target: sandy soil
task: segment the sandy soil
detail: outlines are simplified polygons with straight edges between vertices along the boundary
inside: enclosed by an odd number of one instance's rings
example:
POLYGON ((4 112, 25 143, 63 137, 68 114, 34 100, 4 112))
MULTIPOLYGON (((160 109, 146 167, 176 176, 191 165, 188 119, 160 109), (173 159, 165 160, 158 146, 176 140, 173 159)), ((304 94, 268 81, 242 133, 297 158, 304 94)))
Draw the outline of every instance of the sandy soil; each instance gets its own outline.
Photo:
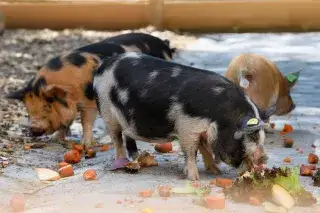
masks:
MULTIPOLYGON (((57 171, 57 163, 63 159, 63 153, 69 148, 66 144, 53 143, 49 141, 49 137, 39 138, 30 138, 25 136, 24 124, 28 118, 23 105, 16 101, 4 99, 4 95, 10 90, 19 88, 36 73, 39 68, 50 58, 80 46, 120 33, 124 33, 129 31, 115 32, 98 32, 78 30, 67 30, 60 32, 45 30, 34 31, 22 30, 8 30, 0 42, 0 65, 1 69, 0 78, 0 157, 8 158, 10 164, 5 168, 0 168, 0 213, 11 212, 9 204, 12 195, 16 193, 24 193, 26 200, 26 212, 31 213, 104 212, 140 212, 144 208, 153 208, 155 212, 245 212, 252 210, 257 213, 264 212, 263 208, 234 203, 228 200, 226 210, 209 210, 192 203, 196 196, 172 196, 166 200, 159 197, 156 193, 150 198, 143 199, 138 196, 138 192, 145 189, 152 189, 156 191, 156 187, 160 185, 182 186, 185 182, 182 173, 184 158, 177 143, 174 143, 174 152, 166 154, 160 154, 154 151, 154 147, 147 143, 139 142, 139 150, 146 150, 154 155, 160 166, 142 169, 138 174, 128 174, 123 171, 113 172, 109 171, 114 155, 114 149, 104 152, 98 152, 97 157, 90 159, 84 159, 74 166, 75 176, 49 183, 39 182, 34 169, 38 167, 50 168, 57 171), (98 180, 85 182, 82 175, 87 168, 95 168, 98 174, 98 180), (24 150, 24 144, 31 143, 45 143, 45 147, 40 149, 24 150), (117 204, 120 200, 122 204, 117 204)), ((316 131, 312 132, 304 129, 295 131, 290 135, 295 141, 294 147, 290 149, 282 147, 282 140, 279 134, 282 124, 278 124, 276 134, 267 135, 266 149, 270 157, 268 166, 280 165, 295 166, 307 162, 307 156, 309 152, 313 152, 311 146, 319 136, 316 131), (293 163, 289 165, 283 163, 283 158, 288 156, 293 159, 293 163), (296 153, 296 147, 304 150, 304 154, 296 153)), ((197 41, 198 36, 185 34, 181 35, 171 32, 158 32, 149 27, 138 31, 148 32, 154 35, 171 40, 173 46, 180 48, 179 52, 175 57, 177 61, 198 66, 205 65, 203 61, 196 60, 196 56, 204 53, 187 52, 186 47, 197 41)), ((95 124, 95 135, 100 143, 110 143, 110 138, 106 135, 103 123, 99 117, 95 124)), ((204 171, 200 154, 198 160, 201 181, 207 183, 216 177, 204 171)), ((304 186, 317 196, 318 190, 312 184, 311 177, 300 178, 304 186)), ((72 139, 78 141, 81 134, 81 128, 78 121, 72 127, 72 139)), ((222 164, 223 177, 236 178, 236 171, 222 164)), ((291 212, 315 212, 315 206, 308 208, 295 207, 291 212)), ((211 194, 221 195, 219 187, 213 186, 211 194)), ((296 121, 294 116, 285 120, 287 122, 296 121)), ((210 54, 202 57, 211 60, 210 54)), ((312 130, 320 129, 319 125, 312 130)))

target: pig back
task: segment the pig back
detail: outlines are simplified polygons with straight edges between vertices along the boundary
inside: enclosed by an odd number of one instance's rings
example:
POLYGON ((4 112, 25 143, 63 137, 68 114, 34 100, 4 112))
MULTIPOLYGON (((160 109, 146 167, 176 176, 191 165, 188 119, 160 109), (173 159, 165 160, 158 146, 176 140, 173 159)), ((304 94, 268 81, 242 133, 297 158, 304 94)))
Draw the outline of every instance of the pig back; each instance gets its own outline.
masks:
POLYGON ((214 72, 199 69, 155 58, 144 54, 132 53, 126 53, 111 58, 104 61, 103 65, 98 70, 94 81, 95 87, 98 87, 106 82, 102 77, 105 76, 114 79, 114 82, 110 81, 106 87, 110 88, 110 98, 117 107, 124 113, 127 121, 133 118, 130 114, 130 109, 134 109, 136 118, 152 118, 156 126, 163 121, 163 126, 168 122, 172 127, 174 121, 168 121, 168 114, 173 105, 178 104, 182 107, 183 113, 193 117, 198 117, 221 122, 222 126, 235 121, 241 116, 252 110, 243 93, 239 88, 226 78, 214 72), (127 96, 125 104, 121 100, 121 91, 126 91, 127 96))
POLYGON ((233 59, 229 65, 225 76, 239 86, 240 84, 240 78, 242 77, 248 80, 249 84, 247 88, 243 88, 244 91, 257 106, 260 110, 265 110, 271 106, 276 103, 278 97, 279 91, 279 83, 281 80, 281 74, 276 65, 262 56, 254 54, 243 54, 233 59))

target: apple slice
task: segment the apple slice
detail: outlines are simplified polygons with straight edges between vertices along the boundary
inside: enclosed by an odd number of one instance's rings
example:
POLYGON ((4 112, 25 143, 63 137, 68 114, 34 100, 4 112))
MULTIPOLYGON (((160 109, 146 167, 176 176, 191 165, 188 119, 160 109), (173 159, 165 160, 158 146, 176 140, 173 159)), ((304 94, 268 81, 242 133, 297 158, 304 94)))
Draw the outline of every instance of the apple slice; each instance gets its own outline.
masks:
POLYGON ((44 168, 36 168, 35 171, 37 172, 38 178, 42 181, 54 181, 59 179, 60 177, 59 173, 57 173, 57 172, 50 169, 44 168))

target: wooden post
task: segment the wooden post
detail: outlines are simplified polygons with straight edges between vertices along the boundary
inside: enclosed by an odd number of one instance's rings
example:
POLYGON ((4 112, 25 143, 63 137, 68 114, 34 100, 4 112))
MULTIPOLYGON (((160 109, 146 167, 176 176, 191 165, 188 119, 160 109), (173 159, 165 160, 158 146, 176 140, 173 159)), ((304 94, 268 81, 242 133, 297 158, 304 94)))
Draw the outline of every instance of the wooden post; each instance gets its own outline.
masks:
POLYGON ((148 9, 148 16, 149 24, 153 25, 154 26, 158 29, 160 30, 163 29, 163 16, 164 10, 163 12, 164 6, 164 0, 149 0, 148 9))

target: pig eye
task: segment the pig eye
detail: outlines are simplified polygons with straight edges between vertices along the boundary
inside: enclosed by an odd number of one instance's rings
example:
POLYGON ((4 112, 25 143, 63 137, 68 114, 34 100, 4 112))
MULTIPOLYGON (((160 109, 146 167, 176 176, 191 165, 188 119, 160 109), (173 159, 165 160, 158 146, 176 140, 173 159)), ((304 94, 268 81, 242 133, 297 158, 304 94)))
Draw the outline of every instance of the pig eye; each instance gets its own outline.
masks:
POLYGON ((50 97, 47 97, 45 98, 46 102, 51 103, 55 102, 54 101, 54 99, 50 97))
POLYGON ((255 132, 248 134, 248 136, 250 139, 250 140, 254 141, 258 141, 259 139, 259 130, 256 130, 255 132))

